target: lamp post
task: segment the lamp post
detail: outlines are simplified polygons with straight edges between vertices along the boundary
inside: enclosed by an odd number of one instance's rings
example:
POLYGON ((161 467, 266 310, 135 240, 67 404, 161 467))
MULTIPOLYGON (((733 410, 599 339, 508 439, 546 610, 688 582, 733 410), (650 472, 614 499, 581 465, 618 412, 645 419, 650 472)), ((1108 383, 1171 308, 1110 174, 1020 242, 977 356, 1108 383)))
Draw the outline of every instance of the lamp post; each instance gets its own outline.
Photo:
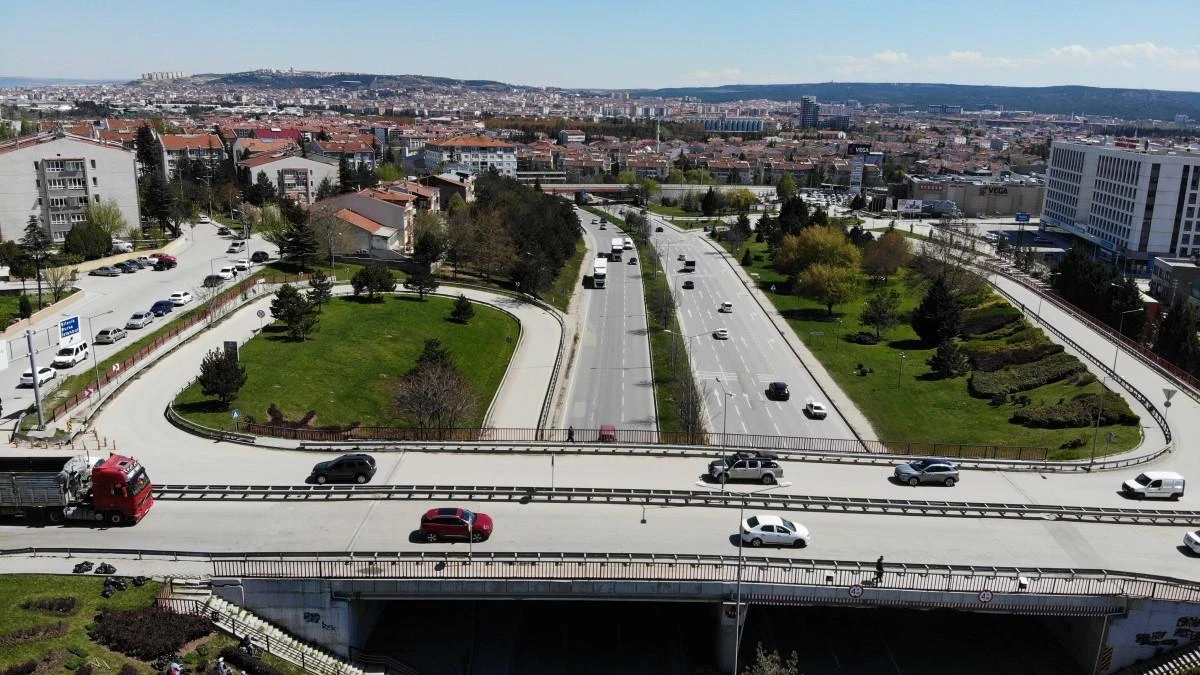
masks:
POLYGON ((901 387, 900 386, 904 363, 906 359, 906 353, 902 351, 899 355, 899 366, 897 378, 897 388, 901 387))
POLYGON ((1090 459, 1089 464, 1089 472, 1094 465, 1099 429, 1103 411, 1104 395, 1107 388, 1105 384, 1109 378, 1105 377, 1101 379, 1101 391, 1098 396, 1099 401, 1090 459))
MULTIPOLYGON (((1039 292, 1039 298, 1038 309, 1036 315, 1040 322, 1041 319, 1040 314, 1042 306, 1042 302, 1044 297, 1043 293, 1039 292)), ((1049 272, 1047 276, 1050 280, 1050 284, 1051 290, 1053 287, 1053 278, 1062 274, 1059 272, 1049 272)))
MULTIPOLYGON (((678 345, 679 333, 671 330, 672 329, 663 329, 663 332, 668 333, 673 335, 672 352, 671 366, 673 375, 676 369, 676 361, 678 350, 678 345)), ((707 334, 707 332, 702 332, 688 336, 684 336, 685 342, 685 352, 688 339, 689 340, 707 334)))
POLYGON ((215 269, 212 263, 217 260, 223 260, 226 258, 223 256, 219 256, 214 258, 210 259, 210 275, 215 275, 215 269))
POLYGON ((757 494, 778 488, 778 483, 769 487, 740 494, 739 513, 737 528, 738 552, 738 561, 736 581, 734 642, 733 673, 737 675, 742 632, 742 582, 744 563, 744 542, 742 537, 744 518, 744 512, 748 495, 757 494))
POLYGON ((1114 356, 1112 370, 1114 374, 1116 373, 1117 361, 1118 356, 1121 350, 1121 343, 1124 338, 1123 333, 1123 325, 1124 317, 1128 314, 1143 311, 1143 308, 1136 308, 1121 312, 1119 323, 1117 339, 1114 344, 1114 356))
POLYGON ((723 411, 722 434, 722 441, 721 443, 723 450, 727 449, 727 416, 729 405, 729 401, 734 395, 726 390, 724 384, 718 376, 715 380, 720 386, 723 397, 722 403, 723 411))
MULTIPOLYGON (((99 405, 101 390, 101 383, 99 375, 97 355, 94 343, 90 345, 96 382, 97 405, 99 405)), ((89 334, 94 342, 95 333, 92 324, 92 319, 106 315, 111 314, 116 310, 110 309, 110 310, 86 317, 89 328, 89 334)))
POLYGON ((840 351, 840 333, 843 323, 843 318, 839 317, 837 320, 837 326, 835 342, 835 352, 840 351))

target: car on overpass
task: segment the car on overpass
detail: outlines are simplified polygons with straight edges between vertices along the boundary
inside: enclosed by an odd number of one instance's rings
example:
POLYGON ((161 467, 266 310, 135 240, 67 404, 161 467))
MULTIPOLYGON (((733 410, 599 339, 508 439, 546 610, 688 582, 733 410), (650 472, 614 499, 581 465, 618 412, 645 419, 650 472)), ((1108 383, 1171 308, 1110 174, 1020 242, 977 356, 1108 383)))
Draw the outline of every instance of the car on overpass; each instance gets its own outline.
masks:
POLYGON ((757 514, 746 518, 742 524, 741 538, 742 542, 756 548, 764 545, 787 546, 800 548, 805 547, 810 543, 811 535, 808 529, 801 525, 792 522, 777 515, 769 514, 757 514))
POLYGON ((745 451, 732 454, 710 462, 708 474, 718 482, 723 484, 731 480, 738 481, 753 481, 768 485, 775 484, 783 475, 783 470, 774 454, 760 451, 745 451))
POLYGON ((429 509, 421 518, 419 532, 424 541, 432 543, 447 539, 464 539, 477 543, 488 540, 493 532, 494 524, 492 518, 486 514, 473 512, 464 508, 450 507, 429 509))
POLYGON ((956 465, 946 459, 932 458, 922 458, 909 463, 898 465, 894 471, 894 476, 898 481, 913 486, 926 483, 943 485, 950 488, 959 481, 959 471, 956 465))
POLYGON ((360 484, 366 483, 375 475, 377 467, 375 459, 370 455, 363 453, 350 453, 331 460, 319 462, 313 467, 310 478, 318 484, 324 484, 328 482, 352 482, 360 484))

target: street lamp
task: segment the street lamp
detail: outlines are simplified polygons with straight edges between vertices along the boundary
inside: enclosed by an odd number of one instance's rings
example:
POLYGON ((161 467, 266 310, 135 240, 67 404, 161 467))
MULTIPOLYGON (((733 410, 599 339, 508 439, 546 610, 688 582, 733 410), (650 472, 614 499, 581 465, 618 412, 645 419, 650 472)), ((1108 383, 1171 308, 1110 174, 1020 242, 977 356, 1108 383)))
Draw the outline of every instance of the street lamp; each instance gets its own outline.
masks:
POLYGON ((1112 369, 1115 376, 1117 364, 1117 360, 1121 347, 1121 342, 1124 338, 1123 333, 1123 323, 1125 315, 1132 313, 1144 311, 1142 308, 1136 308, 1121 312, 1119 323, 1118 334, 1117 339, 1114 344, 1114 357, 1112 369))
POLYGON ((749 495, 758 494, 778 488, 780 484, 740 494, 738 524, 737 522, 738 560, 736 583, 736 609, 734 634, 735 632, 733 663, 733 674, 738 674, 738 664, 742 631, 742 580, 744 564, 744 543, 742 536, 746 502, 749 495))
POLYGON ((722 406, 723 410, 722 437, 722 448, 727 450, 727 415, 729 406, 728 402, 734 395, 726 390, 724 384, 718 376, 715 380, 720 386, 723 396, 722 406))
POLYGON ((897 387, 899 388, 900 386, 904 363, 906 359, 906 353, 902 351, 899 355, 899 366, 897 378, 897 387))
MULTIPOLYGON (((97 355, 94 342, 90 345, 90 349, 93 360, 94 374, 96 379, 97 397, 97 406, 99 405, 102 385, 99 376, 97 355)), ((113 313, 116 310, 110 309, 110 310, 86 317, 88 321, 89 333, 93 341, 95 334, 92 321, 95 318, 113 313)))
POLYGON ((210 259, 210 275, 215 275, 215 270, 213 266, 213 262, 217 260, 224 260, 226 256, 220 256, 210 259))
MULTIPOLYGON (((679 333, 675 332, 670 329, 663 329, 663 333, 668 333, 673 335, 672 355, 672 373, 674 373, 676 368, 676 359, 678 351, 678 345, 679 333)), ((686 341, 707 334, 707 331, 684 337, 685 341, 685 351, 686 349, 686 341)))
POLYGON ((1103 411, 1104 395, 1107 389, 1105 385, 1108 379, 1106 376, 1101 379, 1101 391, 1098 396, 1099 401, 1090 459, 1089 464, 1089 472, 1094 465, 1099 429, 1103 411))

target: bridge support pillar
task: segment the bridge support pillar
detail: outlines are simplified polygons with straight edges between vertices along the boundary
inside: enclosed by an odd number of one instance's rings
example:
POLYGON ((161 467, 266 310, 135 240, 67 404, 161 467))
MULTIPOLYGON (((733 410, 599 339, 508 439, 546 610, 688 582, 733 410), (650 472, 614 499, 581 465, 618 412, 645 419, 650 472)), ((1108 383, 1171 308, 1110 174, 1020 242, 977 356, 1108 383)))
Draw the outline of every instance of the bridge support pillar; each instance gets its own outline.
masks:
POLYGON ((748 606, 744 602, 739 613, 737 602, 726 602, 719 606, 718 619, 717 652, 717 665, 722 673, 735 673, 735 669, 743 669, 745 664, 739 662, 736 657, 740 642, 740 631, 745 622, 748 606))

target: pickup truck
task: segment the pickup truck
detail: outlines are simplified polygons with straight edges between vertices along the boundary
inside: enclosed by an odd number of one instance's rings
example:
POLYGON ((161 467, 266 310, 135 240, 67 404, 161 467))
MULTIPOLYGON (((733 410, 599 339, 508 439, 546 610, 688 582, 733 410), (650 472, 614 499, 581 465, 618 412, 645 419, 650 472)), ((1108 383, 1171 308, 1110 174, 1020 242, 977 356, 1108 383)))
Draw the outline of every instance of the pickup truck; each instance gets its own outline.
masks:
POLYGON ((741 451, 710 462, 708 473, 710 477, 723 484, 731 480, 753 481, 768 485, 777 483, 783 476, 783 470, 778 463, 775 454, 757 451, 741 451))

